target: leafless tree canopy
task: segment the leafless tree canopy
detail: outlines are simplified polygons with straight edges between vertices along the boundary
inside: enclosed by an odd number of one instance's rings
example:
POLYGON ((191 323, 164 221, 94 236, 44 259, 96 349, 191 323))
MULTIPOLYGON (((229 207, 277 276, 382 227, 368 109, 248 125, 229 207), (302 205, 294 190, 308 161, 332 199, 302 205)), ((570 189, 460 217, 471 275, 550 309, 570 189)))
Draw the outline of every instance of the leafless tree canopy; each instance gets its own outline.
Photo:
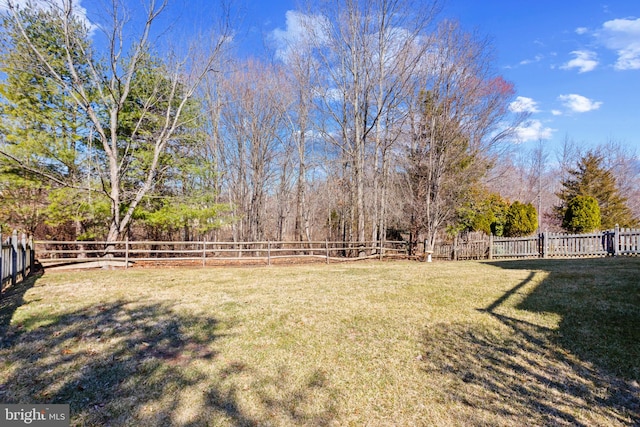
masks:
MULTIPOLYGON (((160 220, 139 211, 163 210, 163 221, 178 221, 172 226, 155 227, 158 233, 189 227, 188 238, 251 240, 344 240, 364 248, 366 241, 399 238, 425 239, 431 244, 456 222, 457 210, 479 186, 502 194, 507 199, 535 203, 546 226, 543 213, 553 207, 555 187, 578 156, 569 141, 557 160, 542 141, 534 148, 513 150, 513 131, 527 116, 513 113, 508 108, 515 94, 514 87, 496 72, 491 43, 479 35, 465 30, 455 21, 440 19, 440 2, 411 0, 321 0, 289 14, 290 32, 264 41, 272 49, 261 57, 242 58, 234 53, 234 33, 229 26, 230 9, 220 7, 221 28, 212 35, 199 38, 190 46, 168 51, 152 34, 164 33, 158 25, 169 1, 147 0, 144 18, 132 22, 124 2, 112 0, 95 27, 79 19, 74 0, 44 0, 60 24, 62 63, 54 63, 29 30, 22 8, 15 1, 7 0, 5 10, 38 69, 70 98, 89 129, 82 137, 88 163, 79 179, 66 181, 30 168, 49 184, 101 195, 108 201, 110 213, 101 233, 111 242, 127 234, 142 234, 160 220), (101 33, 100 52, 92 42, 91 32, 101 33), (180 209, 169 209, 176 199, 168 196, 180 194, 180 209), (208 218, 193 212, 207 210, 208 218)), ((624 193, 638 195, 638 163, 634 153, 626 152, 620 144, 608 143, 606 157, 624 193)), ((0 146, 4 161, 28 169, 28 161, 0 146)), ((639 197, 629 197, 637 214, 639 197)), ((41 206, 46 195, 33 193, 41 206)))

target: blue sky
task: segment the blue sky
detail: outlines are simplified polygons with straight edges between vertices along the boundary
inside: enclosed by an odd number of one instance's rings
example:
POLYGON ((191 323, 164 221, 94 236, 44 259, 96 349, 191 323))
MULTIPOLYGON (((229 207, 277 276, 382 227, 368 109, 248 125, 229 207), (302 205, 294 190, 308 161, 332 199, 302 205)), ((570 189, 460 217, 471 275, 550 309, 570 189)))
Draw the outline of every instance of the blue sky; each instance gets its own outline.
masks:
POLYGON ((612 139, 640 150, 640 0, 608 2, 588 0, 555 0, 478 2, 451 0, 447 9, 466 26, 491 36, 497 53, 497 64, 504 77, 515 83, 518 96, 522 97, 521 107, 530 109, 532 122, 527 132, 523 132, 523 143, 542 137, 557 147, 567 136, 582 145, 593 146, 612 139))
MULTIPOLYGON (((640 0, 601 1, 587 0, 538 0, 532 1, 510 0, 487 1, 469 0, 449 0, 440 16, 458 19, 464 28, 490 38, 495 49, 496 69, 508 80, 514 83, 519 97, 512 108, 531 112, 530 121, 519 133, 522 146, 536 143, 540 139, 546 140, 556 150, 567 136, 582 146, 590 147, 612 140, 622 143, 640 152, 640 0)), ((270 34, 274 29, 287 31, 286 10, 295 9, 295 1, 259 1, 246 3, 246 24, 250 24, 254 35, 270 34)))
MULTIPOLYGON (((495 49, 495 65, 498 72, 515 84, 518 98, 513 105, 514 110, 531 112, 530 121, 520 131, 520 143, 524 148, 543 138, 555 150, 567 136, 586 148, 612 140, 626 145, 640 152, 640 0, 499 0, 491 1, 469 0, 448 0, 439 18, 454 18, 459 20, 464 28, 490 38, 495 49)), ((292 29, 287 20, 287 11, 296 9, 297 0, 231 0, 237 40, 243 44, 244 53, 262 55, 263 40, 270 37, 274 31, 286 32, 292 29)), ((164 23, 176 23, 179 28, 176 41, 188 40, 194 30, 205 30, 217 12, 217 0, 169 0, 172 5, 164 17, 164 23)), ((90 18, 107 3, 102 0, 81 0, 90 18)), ((135 6, 133 1, 126 6, 135 6)), ((22 3, 27 0, 13 0, 22 3)))

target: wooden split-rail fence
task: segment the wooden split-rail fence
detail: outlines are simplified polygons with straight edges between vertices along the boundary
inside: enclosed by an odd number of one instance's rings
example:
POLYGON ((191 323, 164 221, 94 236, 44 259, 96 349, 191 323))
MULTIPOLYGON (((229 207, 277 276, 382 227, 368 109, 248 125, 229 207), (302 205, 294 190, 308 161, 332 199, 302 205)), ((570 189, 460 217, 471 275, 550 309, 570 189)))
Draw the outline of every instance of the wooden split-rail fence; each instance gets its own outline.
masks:
POLYGON ((198 241, 181 242, 173 241, 120 241, 116 242, 92 241, 36 241, 15 232, 7 238, 0 236, 2 247, 0 255, 0 290, 27 277, 34 269, 36 257, 44 267, 61 266, 77 266, 81 263, 91 266, 120 266, 127 267, 133 264, 179 262, 205 266, 231 262, 242 262, 271 264, 280 260, 315 259, 324 262, 416 256, 421 257, 428 253, 436 260, 498 259, 515 258, 560 258, 640 255, 640 230, 617 227, 613 230, 584 234, 542 233, 534 236, 515 238, 501 238, 489 236, 479 239, 456 238, 453 242, 436 244, 431 252, 418 253, 405 241, 368 242, 363 245, 341 242, 320 241, 310 242, 220 242, 198 241))
POLYGON ((326 241, 269 241, 247 242, 193 241, 134 241, 125 240, 115 242, 93 241, 35 241, 39 262, 45 267, 64 266, 68 267, 81 264, 97 266, 118 266, 129 267, 132 263, 147 264, 175 262, 179 263, 204 266, 232 262, 262 263, 269 265, 273 262, 287 260, 292 261, 296 259, 317 260, 326 262, 368 259, 380 259, 407 255, 408 249, 407 243, 402 241, 366 242, 362 244, 326 241))

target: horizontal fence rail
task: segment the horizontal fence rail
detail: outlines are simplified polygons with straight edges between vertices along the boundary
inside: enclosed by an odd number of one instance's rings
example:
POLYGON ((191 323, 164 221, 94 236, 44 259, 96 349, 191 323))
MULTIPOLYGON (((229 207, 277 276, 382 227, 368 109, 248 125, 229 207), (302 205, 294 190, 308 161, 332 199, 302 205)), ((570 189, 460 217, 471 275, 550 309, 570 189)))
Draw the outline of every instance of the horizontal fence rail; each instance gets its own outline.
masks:
POLYGON ((135 262, 188 262, 205 266, 216 261, 258 261, 268 263, 281 259, 320 259, 328 263, 332 260, 341 261, 368 258, 384 258, 408 255, 408 243, 401 241, 367 242, 361 244, 326 241, 295 241, 225 242, 193 241, 131 241, 125 240, 115 242, 93 241, 35 241, 38 260, 45 267, 84 263, 93 263, 97 265, 121 265, 126 267, 135 262))
POLYGON ((0 233, 0 292, 5 289, 8 285, 16 285, 19 276, 22 281, 33 271, 35 256, 33 240, 25 235, 19 236, 15 230, 10 236, 6 238, 0 233))
MULTIPOLYGON (((3 285, 10 280, 14 283, 17 276, 31 268, 35 251, 40 262, 44 267, 76 265, 82 263, 91 263, 95 266, 129 266, 133 263, 151 263, 182 262, 192 265, 212 265, 218 262, 244 261, 270 264, 275 261, 286 259, 318 259, 326 262, 398 257, 409 257, 415 254, 407 241, 388 241, 366 242, 361 244, 338 241, 270 241, 248 242, 186 241, 130 241, 126 240, 114 242, 94 241, 37 241, 33 243, 13 237, 3 242, 0 270, 3 285)), ((473 239, 455 238, 452 243, 437 243, 431 251, 424 251, 425 259, 427 252, 433 259, 452 260, 522 258, 552 258, 595 257, 625 255, 640 255, 640 229, 617 228, 597 233, 578 234, 542 233, 536 236, 513 238, 499 238, 491 236, 473 239)))
POLYGON ((453 243, 437 243, 433 249, 433 258, 448 260, 479 259, 524 258, 557 258, 596 257, 626 255, 640 255, 640 229, 617 228, 601 232, 581 234, 544 233, 534 236, 511 238, 499 238, 491 236, 486 236, 482 239, 467 240, 456 238, 453 243))

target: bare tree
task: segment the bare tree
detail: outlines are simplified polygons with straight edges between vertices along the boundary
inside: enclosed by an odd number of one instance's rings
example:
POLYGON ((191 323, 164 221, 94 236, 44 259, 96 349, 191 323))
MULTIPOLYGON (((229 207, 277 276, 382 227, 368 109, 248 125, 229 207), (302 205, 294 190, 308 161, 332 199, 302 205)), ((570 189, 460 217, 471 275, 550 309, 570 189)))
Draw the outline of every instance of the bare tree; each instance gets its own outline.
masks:
POLYGON ((224 166, 228 174, 228 190, 230 198, 236 209, 236 215, 240 220, 234 231, 234 239, 241 241, 255 241, 265 238, 266 207, 267 192, 275 192, 275 183, 278 177, 278 166, 284 166, 277 161, 283 156, 282 134, 285 123, 282 105, 289 106, 291 102, 287 90, 281 90, 285 78, 281 71, 254 60, 250 60, 241 68, 231 72, 225 80, 223 91, 225 98, 221 124, 222 136, 225 141, 224 166))
POLYGON ((434 14, 436 2, 420 2, 393 0, 362 1, 354 0, 336 0, 322 3, 318 13, 307 29, 316 41, 313 50, 321 129, 324 139, 338 149, 348 187, 349 208, 345 222, 348 228, 354 230, 353 237, 360 247, 364 246, 368 221, 372 236, 380 236, 384 228, 385 190, 388 168, 388 150, 397 137, 398 113, 401 109, 403 91, 426 49, 420 42, 434 14), (367 201, 367 190, 373 188, 372 200, 367 201), (373 213, 367 222, 368 205, 373 207, 373 213))
MULTIPOLYGON (((535 195, 535 204, 537 209, 538 219, 538 231, 544 229, 543 221, 545 218, 543 206, 550 206, 548 199, 549 192, 550 182, 546 173, 548 166, 549 153, 546 149, 546 144, 544 140, 540 139, 532 150, 530 157, 530 171, 528 175, 529 187, 535 195)), ((534 202, 534 200, 529 200, 529 202, 534 202)))
POLYGON ((307 200, 308 142, 312 127, 313 90, 312 89, 312 59, 306 43, 304 47, 299 44, 290 56, 287 62, 289 72, 292 77, 292 81, 295 86, 293 89, 296 95, 294 103, 288 114, 290 126, 291 138, 294 142, 297 156, 297 163, 295 237, 299 240, 311 240, 310 214, 307 200))
POLYGON ((485 180, 488 189, 493 193, 499 194, 508 201, 519 201, 523 203, 531 203, 537 208, 539 229, 549 228, 545 209, 550 209, 555 202, 555 172, 550 169, 549 160, 548 144, 544 139, 539 139, 532 148, 526 145, 514 145, 507 151, 508 155, 501 155, 496 161, 497 165, 493 167, 490 173, 485 180))
POLYGON ((489 169, 496 145, 508 137, 519 121, 507 126, 503 124, 508 114, 508 104, 514 93, 512 85, 493 73, 489 47, 487 42, 461 30, 457 23, 445 21, 436 33, 432 50, 425 60, 421 76, 424 80, 417 89, 412 114, 412 137, 408 155, 407 173, 414 234, 422 232, 432 248, 438 234, 455 218, 456 209, 469 190, 489 169))
MULTIPOLYGON (((311 34, 303 31, 297 31, 293 34, 272 39, 276 48, 274 55, 275 59, 282 62, 282 69, 286 76, 286 83, 280 87, 281 90, 290 92, 292 104, 282 105, 284 116, 288 125, 288 129, 283 143, 287 145, 296 158, 295 163, 290 166, 296 171, 295 186, 295 215, 293 235, 297 241, 311 240, 311 228, 307 189, 309 139, 312 134, 314 85, 313 80, 314 59, 312 55, 312 49, 313 43, 311 34)), ((287 17, 294 22, 294 26, 313 27, 313 18, 299 12, 289 12, 287 17)))
POLYGON ((373 212, 371 224, 371 239, 375 241, 386 237, 387 219, 387 202, 392 152, 402 135, 409 117, 410 101, 418 71, 431 46, 428 30, 440 5, 436 2, 415 4, 411 2, 395 0, 396 1, 380 1, 377 6, 379 12, 375 15, 376 25, 376 33, 372 40, 374 49, 375 67, 372 74, 375 86, 372 113, 375 125, 373 132, 374 145, 372 190, 373 200, 373 212), (405 10, 414 10, 416 14, 407 14, 405 10))
POLYGON ((604 166, 613 173, 618 188, 620 192, 627 200, 627 205, 632 212, 637 221, 640 221, 640 164, 637 151, 618 141, 611 139, 598 146, 597 151, 603 156, 604 166))
POLYGON ((556 153, 559 170, 559 181, 562 181, 566 180, 569 174, 568 172, 578 161, 582 155, 582 152, 576 141, 572 139, 566 134, 559 152, 556 153))

